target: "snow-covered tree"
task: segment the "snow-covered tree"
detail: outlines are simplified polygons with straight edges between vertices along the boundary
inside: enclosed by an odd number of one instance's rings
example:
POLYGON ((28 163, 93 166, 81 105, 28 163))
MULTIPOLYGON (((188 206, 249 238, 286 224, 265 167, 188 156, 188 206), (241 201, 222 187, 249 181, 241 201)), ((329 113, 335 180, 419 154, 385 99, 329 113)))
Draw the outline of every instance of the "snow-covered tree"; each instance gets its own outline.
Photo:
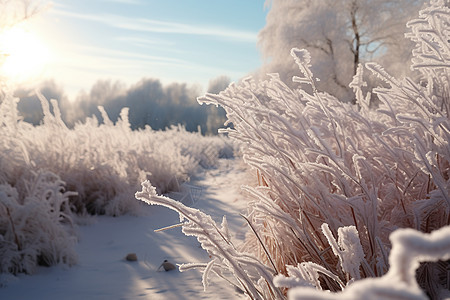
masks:
POLYGON ((266 4, 271 6, 267 19, 266 25, 259 35, 259 41, 266 63, 262 70, 262 75, 272 72, 278 72, 283 80, 288 83, 297 70, 292 64, 289 54, 290 49, 294 47, 308 49, 315 63, 311 70, 321 80, 316 85, 321 89, 343 100, 353 100, 353 95, 348 86, 356 72, 358 64, 370 61, 375 61, 384 65, 390 73, 397 76, 407 74, 411 50, 411 43, 403 38, 406 21, 417 15, 418 8, 423 4, 424 0, 268 0, 266 4))

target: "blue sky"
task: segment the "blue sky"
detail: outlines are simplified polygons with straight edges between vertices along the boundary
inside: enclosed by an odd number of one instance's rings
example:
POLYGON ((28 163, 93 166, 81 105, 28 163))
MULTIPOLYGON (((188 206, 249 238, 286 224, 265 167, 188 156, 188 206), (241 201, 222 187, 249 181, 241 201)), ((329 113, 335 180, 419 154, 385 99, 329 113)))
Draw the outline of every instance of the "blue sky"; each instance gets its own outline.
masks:
POLYGON ((233 81, 245 76, 259 67, 262 61, 257 44, 257 34, 265 26, 265 18, 268 10, 264 8, 264 0, 235 0, 229 1, 201 0, 56 0, 48 10, 40 15, 34 29, 51 51, 51 58, 45 69, 45 76, 55 78, 56 82, 63 86, 68 95, 72 98, 83 88, 87 92, 97 79, 119 80, 129 85, 144 77, 160 79, 163 83, 182 82, 201 85, 203 89, 207 88, 209 80, 221 75, 229 76, 233 81))

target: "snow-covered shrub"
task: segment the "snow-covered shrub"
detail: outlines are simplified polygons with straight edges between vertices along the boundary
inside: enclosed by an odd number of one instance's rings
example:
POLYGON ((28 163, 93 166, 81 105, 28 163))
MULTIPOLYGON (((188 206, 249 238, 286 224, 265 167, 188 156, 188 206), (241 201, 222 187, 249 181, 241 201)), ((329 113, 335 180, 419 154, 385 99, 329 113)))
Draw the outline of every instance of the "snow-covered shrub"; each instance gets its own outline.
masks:
POLYGON ((414 299, 421 300, 429 299, 428 296, 432 299, 448 299, 450 292, 448 289, 441 289, 438 293, 431 295, 427 295, 420 288, 416 281, 416 272, 420 263, 450 259, 450 226, 446 226, 429 234, 422 233, 411 229, 400 229, 391 234, 390 238, 392 247, 389 257, 390 270, 385 275, 379 278, 368 278, 354 282, 342 292, 333 294, 326 291, 320 291, 306 287, 302 287, 304 268, 295 268, 291 266, 290 277, 278 276, 274 279, 277 285, 285 286, 291 288, 288 293, 290 299, 315 300, 324 299, 366 299, 370 300, 387 299, 410 300, 414 299))
POLYGON ((44 116, 43 124, 36 126, 23 122, 17 111, 17 100, 7 88, 3 87, 0 102, 0 273, 33 273, 37 265, 72 264, 76 262, 74 247, 77 237, 72 223, 81 220, 73 214, 105 214, 115 216, 130 212, 139 213, 139 203, 133 196, 143 180, 150 179, 160 194, 178 189, 180 183, 189 179, 199 168, 214 167, 222 153, 234 148, 229 140, 218 137, 204 137, 199 133, 189 133, 182 127, 175 127, 162 131, 155 131, 148 127, 142 130, 132 131, 128 119, 128 110, 124 109, 117 124, 111 122, 103 108, 99 107, 104 123, 100 124, 94 116, 83 123, 76 124, 71 130, 62 121, 56 100, 50 103, 40 95, 44 116))
POLYGON ((99 107, 103 121, 102 125, 95 117, 87 119, 85 123, 78 123, 70 130, 62 121, 56 100, 51 100, 52 108, 46 99, 40 95, 40 99, 44 114, 43 124, 35 127, 21 121, 16 109, 17 99, 6 93, 0 107, 2 118, 0 130, 0 161, 2 165, 0 172, 0 182, 13 184, 21 176, 32 170, 46 170, 57 174, 66 184, 68 190, 76 191, 77 195, 70 198, 73 209, 80 213, 118 215, 129 212, 138 213, 139 203, 133 198, 142 181, 149 179, 161 194, 178 188, 180 183, 189 179, 199 167, 213 167, 223 151, 230 149, 231 142, 219 137, 204 137, 199 133, 189 133, 182 127, 173 127, 164 131, 155 131, 148 127, 141 130, 132 130, 128 118, 128 109, 123 109, 116 125, 111 121, 103 108, 99 107))
MULTIPOLYGON (((384 81, 390 87, 373 89, 382 102, 376 110, 369 109, 370 92, 364 95, 363 65, 359 68, 350 85, 355 92, 357 106, 345 103, 328 94, 318 91, 310 68, 311 58, 306 50, 292 49, 291 53, 301 72, 293 81, 306 85, 306 89, 292 89, 280 80, 278 74, 270 74, 269 79, 261 82, 249 78, 217 95, 209 94, 199 99, 200 103, 220 105, 225 108, 229 122, 233 123, 234 128, 225 130, 229 136, 241 143, 245 161, 257 171, 260 185, 245 188, 253 201, 249 204, 248 220, 252 228, 240 253, 228 241, 224 227, 220 228, 198 211, 191 211, 181 205, 160 197, 145 183, 137 198, 153 204, 162 204, 178 211, 182 217, 188 219, 183 229, 186 234, 195 234, 214 260, 203 265, 205 278, 217 263, 221 268, 231 271, 243 290, 253 299, 282 297, 277 289, 273 288, 264 265, 275 274, 286 274, 302 279, 301 284, 334 292, 342 290, 360 278, 378 277, 387 273, 390 267, 388 257, 391 250, 390 234, 400 228, 410 227, 423 232, 430 232, 449 224, 450 216, 450 157, 449 74, 450 60, 449 35, 450 11, 442 1, 432 1, 428 8, 421 11, 419 18, 408 23, 412 31, 408 36, 417 44, 412 67, 423 75, 423 82, 419 84, 408 78, 400 80, 388 75, 380 65, 369 63, 364 66, 384 81), (252 257, 251 268, 242 258, 252 257), (260 263, 253 260, 255 256, 260 258, 260 263)), ((444 287, 437 279, 447 268, 426 267, 418 271, 419 282, 432 297, 444 287)), ((416 252, 419 261, 424 252, 416 252)), ((284 283, 288 287, 294 286, 292 282, 284 283)), ((449 234, 447 229, 442 234, 449 234)))
MULTIPOLYGON (((364 84, 361 65, 351 85, 355 92, 358 106, 346 104, 327 94, 317 91, 314 77, 310 70, 310 57, 308 51, 295 49, 291 52, 303 75, 292 80, 311 87, 312 93, 290 89, 274 74, 266 81, 256 82, 249 78, 239 85, 233 85, 218 95, 207 95, 199 101, 223 106, 236 130, 228 129, 229 136, 244 143, 244 159, 260 173, 261 186, 248 189, 254 200, 249 216, 280 272, 285 272, 285 266, 307 261, 320 265, 346 283, 358 278, 380 276, 386 273, 389 266, 387 258, 390 249, 389 234, 397 228, 410 227, 426 232, 448 225, 450 213, 449 182, 450 147, 449 142, 449 72, 450 60, 448 23, 450 12, 439 2, 433 2, 428 8, 421 11, 420 18, 407 24, 413 30, 408 36, 417 43, 412 67, 424 75, 424 87, 407 78, 400 80, 391 77, 378 65, 369 63, 365 66, 387 83, 390 87, 374 89, 382 103, 377 110, 368 109, 370 94, 363 95, 362 88, 364 84), (330 243, 344 226, 354 226, 352 232, 359 232, 352 240, 362 246, 359 257, 348 256, 352 260, 357 259, 361 265, 346 269, 345 255, 341 255, 345 243, 330 247, 330 243), (324 236, 320 229, 324 222, 329 226, 324 236)), ((259 239, 249 237, 245 250, 250 251, 258 247, 257 254, 264 260, 268 260, 259 239)), ((332 291, 341 289, 339 281, 324 279, 321 286, 332 291)))
POLYGON ((21 178, 15 187, 8 184, 0 184, 0 273, 11 273, 16 274, 20 272, 33 273, 38 265, 50 266, 60 263, 71 265, 75 263, 77 258, 74 248, 76 240, 72 215, 69 205, 69 197, 75 193, 64 191, 64 183, 55 174, 47 172, 45 173, 31 174, 30 178, 21 178), (17 190, 19 186, 22 191, 17 190))

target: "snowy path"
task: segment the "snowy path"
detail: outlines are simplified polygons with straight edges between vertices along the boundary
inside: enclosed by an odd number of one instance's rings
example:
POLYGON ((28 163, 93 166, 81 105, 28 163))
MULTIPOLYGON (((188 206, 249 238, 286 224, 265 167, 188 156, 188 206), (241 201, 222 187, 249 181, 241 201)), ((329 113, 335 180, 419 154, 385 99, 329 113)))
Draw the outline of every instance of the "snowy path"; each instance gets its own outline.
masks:
MULTIPOLYGON (((96 217, 94 224, 81 226, 79 242, 76 248, 79 258, 78 265, 71 267, 58 266, 49 268, 41 267, 33 276, 21 275, 17 278, 10 278, 8 285, 0 289, 0 299, 22 300, 29 299, 163 299, 235 299, 244 298, 233 287, 220 279, 215 278, 204 293, 199 271, 178 272, 178 270, 169 272, 156 271, 165 258, 175 264, 208 261, 208 257, 195 238, 183 236, 180 227, 156 233, 153 230, 178 223, 179 219, 177 214, 163 207, 143 205, 144 217, 122 216, 117 218, 107 217, 96 217), (137 253, 138 262, 128 262, 123 258, 129 253, 137 253)), ((234 160, 222 160, 220 168, 207 171, 187 186, 195 196, 193 201, 189 200, 191 206, 201 209, 212 216, 216 221, 221 221, 223 214, 227 215, 231 232, 236 232, 236 239, 243 239, 246 227, 238 213, 244 211, 246 204, 239 195, 239 187, 245 179, 245 173, 234 160)))

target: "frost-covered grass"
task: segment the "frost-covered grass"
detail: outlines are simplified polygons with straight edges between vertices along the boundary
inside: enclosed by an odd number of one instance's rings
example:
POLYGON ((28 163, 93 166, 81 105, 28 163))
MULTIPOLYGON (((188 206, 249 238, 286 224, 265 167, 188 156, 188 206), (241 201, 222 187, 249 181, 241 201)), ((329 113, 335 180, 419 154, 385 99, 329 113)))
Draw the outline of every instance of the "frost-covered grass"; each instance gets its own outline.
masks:
POLYGON ((143 180, 150 180, 159 193, 174 191, 200 168, 214 167, 220 157, 232 157, 234 148, 228 139, 221 137, 205 137, 198 133, 190 133, 180 126, 157 132, 149 128, 136 131, 131 130, 126 107, 122 112, 119 120, 115 125, 110 121, 103 108, 99 107, 105 123, 101 124, 94 117, 69 129, 61 119, 56 101, 51 101, 52 112, 48 101, 40 96, 41 104, 45 115, 43 124, 36 126, 23 122, 17 112, 17 101, 5 87, 0 107, 0 243, 1 272, 21 272, 32 273, 37 264, 52 265, 56 263, 72 264, 77 260, 72 248, 75 239, 74 226, 78 215, 101 214, 116 216, 128 213, 139 214, 140 204, 133 196, 143 180))
MULTIPOLYGON (((447 259, 450 248, 448 242, 450 215, 450 77, 450 33, 448 29, 450 11, 442 1, 431 1, 430 5, 420 12, 420 17, 407 23, 411 31, 407 36, 416 43, 411 66, 423 76, 420 84, 409 78, 398 79, 387 74, 381 66, 371 63, 360 65, 350 86, 355 92, 356 105, 345 103, 315 88, 316 79, 310 70, 311 58, 306 50, 292 49, 291 53, 302 75, 292 79, 301 87, 293 90, 280 80, 278 74, 271 74, 268 80, 256 81, 250 78, 216 95, 208 94, 198 100, 203 103, 219 105, 225 108, 229 122, 233 123, 235 129, 227 129, 229 136, 241 143, 245 161, 257 171, 259 186, 244 188, 252 200, 247 218, 251 229, 244 247, 237 249, 229 236, 226 223, 215 224, 207 215, 166 198, 158 196, 148 181, 136 197, 150 204, 165 205, 179 212, 185 222, 184 233, 196 236, 211 256, 210 263, 187 265, 181 269, 204 268, 204 287, 209 275, 215 273, 236 285, 252 299, 283 299, 287 289, 302 286, 333 292, 345 291, 341 297, 366 298, 364 284, 374 285, 372 297, 378 299, 380 295, 396 295, 400 298, 424 299, 425 293, 415 286, 409 290, 401 288, 410 285, 416 271, 419 284, 434 299, 446 288, 447 262, 425 263, 419 267, 419 261, 447 259), (365 91, 364 73, 368 70, 379 77, 387 86, 365 91), (377 109, 369 108, 370 93, 376 93, 380 101, 377 109), (412 228, 423 233, 408 231, 390 234, 400 228, 412 228), (385 280, 374 281, 358 280, 382 276, 385 280), (394 251, 397 247, 409 247, 415 251, 394 251), (440 229, 429 237, 425 234, 440 229)), ((329 293, 308 293, 310 299, 328 298, 329 293)), ((296 299, 303 298, 303 289, 288 294, 296 299)))
POLYGON ((49 172, 42 172, 37 174, 31 173, 21 180, 21 186, 16 188, 7 183, 0 184, 0 273, 11 273, 15 274, 23 272, 30 274, 34 272, 38 264, 48 266, 63 263, 69 265, 76 263, 77 257, 74 248, 77 239, 71 211, 69 204, 69 196, 73 195, 73 192, 64 192, 64 184, 56 175, 49 172), (20 191, 21 187, 26 191, 20 191))

